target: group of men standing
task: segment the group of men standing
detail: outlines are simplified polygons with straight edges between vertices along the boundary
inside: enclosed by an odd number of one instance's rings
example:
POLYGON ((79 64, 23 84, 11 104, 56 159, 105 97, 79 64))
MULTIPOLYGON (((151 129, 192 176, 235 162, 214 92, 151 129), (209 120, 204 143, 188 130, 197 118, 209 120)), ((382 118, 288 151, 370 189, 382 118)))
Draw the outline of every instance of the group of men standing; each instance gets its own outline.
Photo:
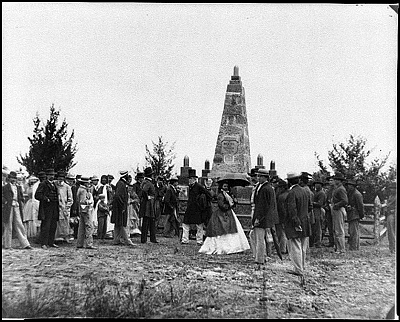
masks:
MULTIPOLYGON (((251 196, 252 214, 252 229, 249 236, 255 262, 259 265, 263 265, 271 251, 274 239, 279 243, 279 253, 288 253, 294 268, 290 273, 300 276, 304 275, 306 255, 309 248, 314 246, 318 248, 323 246, 322 241, 326 228, 329 232, 329 244, 324 246, 333 247, 336 253, 341 254, 346 253, 345 238, 345 220, 348 220, 348 231, 349 235, 348 250, 359 250, 360 244, 360 221, 364 216, 363 195, 357 190, 357 182, 351 179, 346 179, 343 174, 338 172, 326 178, 327 182, 320 180, 313 180, 310 187, 309 181, 312 176, 306 172, 297 173, 293 172, 287 174, 287 179, 274 180, 266 169, 252 169, 250 174, 253 182, 253 191, 251 196), (323 188, 328 183, 327 189, 323 188)), ((390 204, 394 203, 391 199, 390 204)))

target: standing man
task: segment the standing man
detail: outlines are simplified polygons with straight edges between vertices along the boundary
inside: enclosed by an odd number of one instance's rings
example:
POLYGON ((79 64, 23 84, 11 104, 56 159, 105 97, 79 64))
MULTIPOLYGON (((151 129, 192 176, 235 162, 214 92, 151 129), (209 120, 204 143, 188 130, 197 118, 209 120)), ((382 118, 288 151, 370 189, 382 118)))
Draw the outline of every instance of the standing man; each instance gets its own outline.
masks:
POLYGON ((156 239, 156 229, 155 222, 156 218, 155 201, 156 194, 155 187, 153 183, 153 175, 154 173, 151 167, 147 167, 144 171, 144 179, 141 185, 141 197, 140 202, 139 217, 142 218, 141 243, 147 243, 147 237, 149 230, 150 232, 150 242, 154 243, 158 243, 156 239))
MULTIPOLYGON (((309 186, 309 182, 312 177, 311 173, 305 172, 301 172, 300 182, 299 185, 306 191, 309 196, 311 205, 313 202, 314 197, 314 193, 312 191, 309 186)), ((312 207, 310 211, 309 209, 309 217, 311 225, 314 225, 315 221, 314 212, 313 214, 313 209, 312 207)), ((313 231, 311 230, 310 234, 310 238, 308 240, 309 244, 308 248, 310 246, 314 246, 313 241, 313 231)))
POLYGON ((78 189, 77 196, 79 211, 79 222, 77 244, 76 248, 83 248, 84 246, 88 249, 97 249, 93 245, 93 222, 91 213, 93 206, 93 197, 90 191, 90 178, 82 176, 80 179, 80 185, 78 189))
POLYGON ((325 220, 325 210, 323 207, 326 203, 326 193, 322 190, 323 182, 320 180, 315 180, 313 183, 315 190, 313 201, 313 210, 315 222, 312 226, 312 234, 311 238, 314 240, 309 244, 313 244, 317 248, 322 247, 322 230, 323 224, 325 220))
POLYGON ((281 179, 278 181, 277 192, 277 208, 279 219, 279 223, 275 225, 279 242, 280 248, 282 254, 288 254, 287 247, 287 238, 284 229, 284 221, 286 217, 286 200, 288 193, 288 184, 285 180, 281 179))
POLYGON ((2 217, 4 230, 3 234, 4 246, 5 249, 10 249, 12 245, 12 231, 14 230, 22 248, 27 249, 32 249, 26 235, 26 232, 22 221, 23 213, 23 203, 24 199, 22 189, 17 183, 17 174, 15 171, 11 171, 8 175, 8 182, 2 188, 2 217))
POLYGON ((66 243, 70 244, 69 236, 70 228, 70 213, 73 202, 72 190, 70 186, 64 181, 66 176, 64 172, 59 171, 57 175, 56 185, 57 187, 59 198, 59 220, 58 220, 55 238, 62 238, 66 243))
POLYGON ((77 195, 78 187, 79 187, 76 181, 76 176, 72 173, 68 173, 66 177, 66 182, 71 188, 73 202, 70 209, 70 228, 72 232, 72 239, 77 239, 78 234, 79 222, 78 206, 77 195))
POLYGON ((157 232, 160 222, 162 218, 164 205, 164 198, 166 191, 166 187, 164 183, 164 179, 160 174, 157 178, 155 186, 155 222, 156 232, 157 232))
POLYGON ((328 244, 323 246, 332 247, 334 247, 334 240, 333 225, 331 207, 332 194, 334 189, 334 180, 329 176, 328 176, 325 183, 326 185, 325 191, 326 197, 326 201, 324 206, 325 214, 325 229, 323 233, 323 237, 325 234, 327 228, 328 230, 328 244))
POLYGON ((255 257, 255 262, 260 265, 264 265, 267 247, 266 243, 272 245, 273 239, 271 229, 275 229, 275 224, 279 224, 279 218, 277 209, 275 192, 268 180, 269 178, 269 170, 259 168, 257 173, 259 184, 255 190, 254 199, 254 212, 252 220, 252 226, 254 227, 255 257))
POLYGON ((347 188, 348 201, 347 210, 347 216, 349 237, 348 241, 349 245, 349 250, 359 250, 360 244, 360 231, 359 224, 360 220, 364 218, 364 210, 363 197, 361 193, 356 189, 357 183, 353 180, 347 180, 346 184, 347 188))
POLYGON ((177 190, 178 183, 178 179, 175 175, 169 179, 169 184, 166 191, 164 200, 166 217, 164 229, 163 234, 164 237, 170 238, 175 236, 179 236, 179 231, 178 208, 178 188, 177 190))
POLYGON ((343 254, 346 252, 345 243, 345 230, 344 226, 346 214, 345 208, 348 203, 348 198, 346 190, 343 184, 345 178, 342 173, 336 172, 332 178, 334 181, 334 189, 332 195, 331 208, 333 227, 334 236, 335 250, 341 254, 343 254))
MULTIPOLYGON (((137 172, 136 176, 135 177, 135 182, 133 185, 133 190, 137 195, 139 199, 139 209, 140 209, 141 191, 141 185, 144 179, 144 175, 143 172, 137 172)), ((142 218, 139 216, 138 228, 141 230, 142 228, 142 218)))
POLYGON ((286 200, 286 216, 284 224, 285 226, 285 232, 288 239, 288 246, 289 256, 294 267, 294 271, 289 271, 289 273, 300 276, 302 279, 302 283, 304 283, 304 278, 306 255, 308 244, 308 240, 311 233, 311 223, 309 217, 309 213, 312 208, 312 205, 308 193, 299 185, 301 174, 294 172, 287 173, 287 179, 289 187, 289 191, 286 200))
POLYGON ((389 245, 389 249, 392 254, 394 254, 396 250, 396 228, 397 206, 396 183, 394 182, 389 185, 389 197, 386 203, 383 204, 382 207, 386 207, 386 217, 388 237, 389 245))
POLYGON ((41 220, 40 235, 39 240, 42 249, 46 249, 50 247, 60 248, 54 243, 57 224, 59 217, 59 204, 58 193, 56 185, 54 181, 55 173, 54 169, 48 169, 46 172, 46 180, 40 183, 36 191, 35 195, 35 199, 39 200, 39 210, 38 219, 41 220))
POLYGON ((208 190, 197 182, 197 177, 195 169, 188 169, 189 189, 187 206, 182 225, 183 232, 181 244, 189 244, 189 233, 191 224, 195 224, 197 229, 196 234, 196 241, 198 246, 201 246, 203 243, 204 229, 203 224, 207 214, 205 213, 206 209, 201 209, 200 207, 199 200, 201 195, 204 194, 207 201, 211 201, 211 195, 208 190))
POLYGON ((126 230, 128 218, 128 209, 127 211, 128 203, 128 171, 120 171, 120 178, 116 184, 115 193, 113 199, 111 221, 114 225, 114 238, 113 243, 114 245, 123 244, 130 246, 134 246, 128 235, 126 230))

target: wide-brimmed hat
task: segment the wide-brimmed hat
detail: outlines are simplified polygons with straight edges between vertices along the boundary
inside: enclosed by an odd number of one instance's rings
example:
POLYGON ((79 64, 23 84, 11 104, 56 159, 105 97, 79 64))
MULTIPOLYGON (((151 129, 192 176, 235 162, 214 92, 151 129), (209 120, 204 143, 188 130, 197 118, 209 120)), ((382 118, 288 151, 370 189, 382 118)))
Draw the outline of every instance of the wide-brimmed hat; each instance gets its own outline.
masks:
POLYGON ((147 167, 146 169, 145 167, 144 173, 144 177, 149 177, 154 173, 152 168, 151 167, 147 167))
POLYGON ((68 173, 66 176, 66 179, 71 179, 72 180, 76 178, 76 175, 72 173, 68 173))
POLYGON ((78 180, 82 183, 89 183, 90 181, 90 177, 87 177, 83 176, 78 180))
POLYGON ((263 176, 268 177, 270 176, 269 171, 269 170, 261 168, 257 170, 256 174, 259 176, 263 176))
POLYGON ((123 177, 127 175, 128 173, 128 171, 126 170, 121 170, 119 173, 120 177, 123 177))
POLYGON ((8 173, 8 178, 11 179, 11 178, 16 179, 17 179, 17 173, 14 171, 10 171, 9 175, 8 173))
POLYGON ((289 172, 288 171, 286 180, 295 179, 295 178, 299 178, 301 177, 301 173, 295 172, 289 172))
POLYGON ((343 174, 339 172, 334 172, 336 173, 332 176, 328 177, 329 178, 333 178, 331 179, 345 181, 346 179, 343 174))
POLYGON ((169 182, 174 182, 174 181, 178 182, 179 181, 177 176, 172 176, 169 180, 169 182))
POLYGON ((301 172, 301 177, 311 179, 312 177, 313 176, 309 173, 305 171, 301 172))
POLYGON ((50 168, 46 170, 46 175, 55 175, 56 173, 54 169, 52 168, 50 168))
POLYGON ((287 187, 288 184, 287 181, 283 180, 284 179, 279 179, 277 186, 280 187, 287 187))
POLYGON ((188 172, 188 177, 191 178, 193 177, 198 178, 198 176, 196 174, 196 170, 194 169, 189 169, 188 172))
POLYGON ((33 175, 28 178, 28 182, 36 182, 40 179, 33 175))
POLYGON ((96 175, 92 175, 94 176, 90 177, 91 182, 92 181, 99 180, 98 176, 96 175))

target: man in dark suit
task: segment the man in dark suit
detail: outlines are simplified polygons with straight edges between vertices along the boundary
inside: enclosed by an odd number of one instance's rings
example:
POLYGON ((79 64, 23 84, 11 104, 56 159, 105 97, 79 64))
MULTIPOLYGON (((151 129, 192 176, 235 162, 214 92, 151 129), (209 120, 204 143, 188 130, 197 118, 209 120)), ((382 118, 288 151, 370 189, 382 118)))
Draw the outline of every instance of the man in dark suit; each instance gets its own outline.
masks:
POLYGON ((259 168, 257 173, 259 184, 254 193, 254 212, 252 220, 252 223, 254 234, 255 262, 260 265, 264 265, 266 259, 265 254, 266 256, 267 243, 273 243, 273 239, 271 229, 275 229, 275 225, 279 223, 279 218, 277 208, 275 192, 269 181, 269 170, 259 168))
POLYGON ((46 249, 49 247, 53 247, 57 248, 60 247, 54 244, 55 236, 57 225, 59 218, 59 202, 57 188, 54 181, 55 173, 54 169, 48 169, 46 172, 46 180, 40 183, 37 189, 35 194, 35 198, 40 201, 39 208, 38 219, 41 220, 40 234, 39 241, 41 244, 42 249, 46 249))
POLYGON ((287 179, 289 186, 289 192, 286 198, 286 217, 284 221, 285 231, 288 241, 288 248, 289 256, 294 267, 294 271, 288 271, 290 273, 304 277, 304 273, 306 256, 306 252, 308 247, 309 237, 311 234, 311 222, 309 216, 312 206, 308 193, 299 185, 301 174, 293 172, 287 174, 287 179))
POLYGON ((142 218, 141 243, 147 243, 147 237, 149 230, 150 232, 150 242, 154 243, 158 243, 156 239, 156 228, 155 223, 156 217, 155 202, 156 192, 152 177, 154 173, 151 167, 147 167, 144 171, 144 179, 141 185, 141 195, 140 202, 139 217, 142 218))
POLYGON ((128 235, 126 230, 128 217, 127 209, 128 203, 128 171, 120 171, 120 178, 115 187, 115 192, 114 197, 112 203, 112 208, 111 221, 114 225, 114 245, 123 244, 130 246, 134 246, 128 235))
POLYGON ((24 199, 22 189, 17 183, 17 176, 16 172, 12 171, 8 175, 8 183, 2 187, 2 216, 4 231, 4 248, 10 249, 12 244, 12 231, 14 230, 22 248, 27 249, 32 249, 26 235, 25 229, 22 221, 23 215, 23 203, 24 199))
POLYGON ((196 169, 189 169, 188 173, 189 181, 189 192, 186 211, 184 217, 182 225, 183 231, 181 244, 189 244, 189 233, 191 224, 196 224, 197 231, 196 234, 196 241, 198 246, 202 246, 203 242, 204 229, 203 224, 207 217, 207 208, 206 204, 210 201, 212 197, 209 191, 203 186, 198 183, 197 180, 196 169), (199 202, 203 194, 205 197, 205 204, 203 210, 199 202))
POLYGON ((175 175, 169 179, 169 184, 166 191, 164 200, 165 210, 164 210, 166 217, 164 229, 163 236, 168 238, 176 236, 179 236, 179 231, 178 208, 178 192, 177 188, 178 184, 178 179, 175 175))

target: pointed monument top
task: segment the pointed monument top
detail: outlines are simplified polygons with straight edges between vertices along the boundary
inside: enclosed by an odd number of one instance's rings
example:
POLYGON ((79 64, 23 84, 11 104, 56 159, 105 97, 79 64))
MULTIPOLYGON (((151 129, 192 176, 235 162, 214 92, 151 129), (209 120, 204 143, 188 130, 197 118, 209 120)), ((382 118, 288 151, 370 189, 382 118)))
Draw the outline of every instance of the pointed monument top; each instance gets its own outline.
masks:
POLYGON ((233 76, 239 76, 239 68, 236 64, 234 67, 234 71, 233 76))

